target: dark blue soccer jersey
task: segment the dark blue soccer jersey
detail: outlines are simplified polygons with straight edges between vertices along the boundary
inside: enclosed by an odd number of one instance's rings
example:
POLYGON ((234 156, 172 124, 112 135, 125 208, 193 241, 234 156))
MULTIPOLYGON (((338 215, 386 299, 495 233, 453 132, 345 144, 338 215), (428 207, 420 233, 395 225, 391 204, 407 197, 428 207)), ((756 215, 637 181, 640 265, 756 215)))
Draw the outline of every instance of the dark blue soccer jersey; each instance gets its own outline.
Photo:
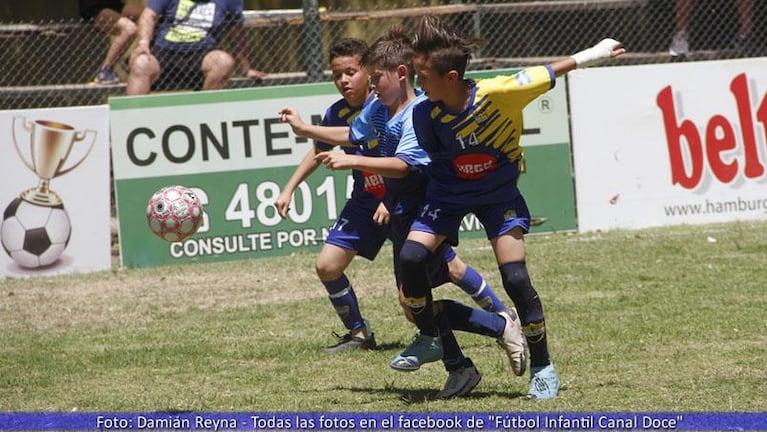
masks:
POLYGON ((519 194, 516 184, 519 175, 518 162, 522 155, 520 139, 523 128, 522 111, 533 99, 551 89, 556 82, 554 73, 550 66, 536 66, 521 71, 512 76, 499 76, 487 79, 465 81, 472 91, 467 108, 460 112, 451 112, 440 102, 425 101, 418 104, 413 111, 414 130, 419 143, 431 157, 428 197, 445 202, 468 206, 498 203, 512 199, 519 194))

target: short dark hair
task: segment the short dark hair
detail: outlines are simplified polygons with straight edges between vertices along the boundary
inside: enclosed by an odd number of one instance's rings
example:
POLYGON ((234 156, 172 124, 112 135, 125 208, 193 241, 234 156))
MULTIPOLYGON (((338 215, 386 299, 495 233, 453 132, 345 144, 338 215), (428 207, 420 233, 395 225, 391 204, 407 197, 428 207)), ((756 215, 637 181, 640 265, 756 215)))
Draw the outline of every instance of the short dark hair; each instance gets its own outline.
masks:
POLYGON ((401 26, 392 26, 387 34, 377 39, 371 46, 367 54, 363 58, 363 65, 368 68, 381 68, 387 70, 394 70, 400 65, 404 65, 408 68, 409 76, 412 82, 415 74, 413 66, 413 61, 414 53, 412 43, 410 38, 401 26))
POLYGON ((463 77, 472 54, 478 45, 478 40, 469 38, 455 31, 448 29, 436 16, 426 15, 419 20, 414 33, 413 46, 416 55, 424 57, 435 71, 441 75, 455 69, 463 77))
POLYGON ((343 38, 334 42, 329 49, 329 61, 331 62, 338 57, 349 57, 358 56, 362 58, 365 56, 369 49, 367 42, 361 39, 355 38, 343 38))

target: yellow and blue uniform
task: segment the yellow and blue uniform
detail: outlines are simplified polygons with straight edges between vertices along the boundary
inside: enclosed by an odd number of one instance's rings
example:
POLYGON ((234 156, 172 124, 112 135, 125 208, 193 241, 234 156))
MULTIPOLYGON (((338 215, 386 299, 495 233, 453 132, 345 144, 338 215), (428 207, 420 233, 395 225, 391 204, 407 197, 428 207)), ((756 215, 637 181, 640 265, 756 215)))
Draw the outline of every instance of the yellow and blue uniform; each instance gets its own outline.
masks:
POLYGON ((485 227, 488 239, 507 232, 516 225, 528 231, 530 215, 525 202, 517 187, 519 165, 523 152, 520 142, 523 127, 522 110, 535 98, 551 89, 556 83, 553 69, 548 65, 528 68, 509 76, 499 76, 487 79, 465 81, 471 92, 467 106, 462 112, 451 112, 441 102, 423 101, 413 111, 414 137, 432 158, 428 171, 430 178, 424 210, 411 229, 445 235, 451 244, 457 244, 459 224, 464 215, 473 212, 485 227))

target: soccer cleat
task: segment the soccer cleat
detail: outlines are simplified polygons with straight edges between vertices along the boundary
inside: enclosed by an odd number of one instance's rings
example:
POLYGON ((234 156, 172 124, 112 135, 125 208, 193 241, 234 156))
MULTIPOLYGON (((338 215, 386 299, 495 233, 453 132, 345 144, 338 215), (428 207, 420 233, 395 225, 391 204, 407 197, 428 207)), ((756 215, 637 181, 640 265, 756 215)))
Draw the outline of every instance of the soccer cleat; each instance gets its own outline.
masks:
POLYGON ((543 367, 531 367, 531 374, 530 387, 526 398, 533 400, 543 400, 553 398, 557 396, 560 386, 560 381, 559 376, 552 363, 543 367))
POLYGON ((411 344, 406 348, 404 352, 396 357, 390 364, 391 368, 401 371, 414 371, 419 369, 422 364, 436 361, 441 359, 443 355, 442 345, 439 336, 433 337, 419 333, 411 344))
POLYGON ((669 48, 669 54, 674 57, 683 57, 689 55, 689 45, 686 31, 677 31, 673 36, 671 44, 669 48))
POLYGON ((472 365, 449 372, 449 375, 443 389, 436 394, 434 398, 441 399, 447 399, 455 397, 464 396, 470 393, 478 384, 481 380, 481 373, 472 365))
POLYGON ((498 344, 503 348, 507 355, 513 371, 515 375, 521 376, 525 373, 527 365, 526 346, 527 346, 526 339, 522 332, 521 322, 514 308, 503 311, 497 313, 505 319, 506 323, 503 333, 497 340, 498 344))
POLYGON ((374 332, 366 333, 366 337, 353 336, 351 332, 343 335, 339 335, 335 332, 333 333, 337 338, 339 342, 331 346, 325 347, 324 352, 332 354, 354 349, 372 350, 376 349, 377 345, 374 336, 374 332))
POLYGON ((112 67, 106 66, 101 66, 98 70, 96 75, 90 84, 97 85, 112 85, 120 83, 121 81, 119 77, 112 67))

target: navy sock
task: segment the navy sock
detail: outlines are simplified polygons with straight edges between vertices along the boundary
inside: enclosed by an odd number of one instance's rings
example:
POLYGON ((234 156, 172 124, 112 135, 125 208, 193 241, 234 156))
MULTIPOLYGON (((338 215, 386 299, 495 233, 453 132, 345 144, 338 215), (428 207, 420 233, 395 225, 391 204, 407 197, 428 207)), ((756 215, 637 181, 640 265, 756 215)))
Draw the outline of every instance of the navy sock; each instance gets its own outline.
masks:
POLYGON ((467 360, 462 351, 449 324, 445 311, 439 311, 436 318, 443 350, 443 355, 442 362, 447 372, 463 368, 467 364, 467 360))
POLYGON ((548 351, 546 329, 542 303, 538 294, 532 284, 524 261, 505 264, 499 267, 505 290, 516 306, 522 325, 522 329, 528 343, 530 354, 531 367, 545 366, 550 364, 550 355, 548 351))
POLYGON ((328 292, 329 298, 344 326, 349 330, 355 330, 364 327, 365 324, 360 312, 357 298, 349 280, 344 274, 336 280, 322 282, 328 292))
POLYGON ((496 313, 486 311, 470 307, 459 302, 451 300, 440 300, 441 309, 447 317, 450 327, 454 330, 463 331, 471 333, 494 337, 499 337, 504 331, 506 322, 504 318, 496 313))
POLYGON ((463 278, 456 283, 462 290, 471 296, 478 305, 487 311, 493 312, 504 311, 506 307, 501 300, 497 297, 492 288, 478 272, 470 266, 468 264, 463 278))

